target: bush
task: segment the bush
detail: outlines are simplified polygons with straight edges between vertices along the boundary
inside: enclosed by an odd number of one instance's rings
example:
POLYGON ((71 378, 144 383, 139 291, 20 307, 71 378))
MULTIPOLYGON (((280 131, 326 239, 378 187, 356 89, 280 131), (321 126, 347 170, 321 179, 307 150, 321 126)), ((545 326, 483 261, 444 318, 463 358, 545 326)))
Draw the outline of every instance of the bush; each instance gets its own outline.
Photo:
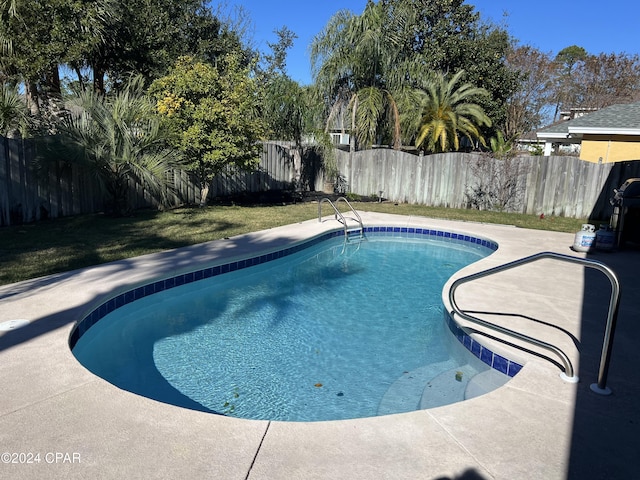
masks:
POLYGON ((480 210, 511 211, 517 211, 522 204, 523 184, 520 180, 521 176, 527 173, 525 167, 517 157, 505 157, 500 160, 487 155, 483 155, 472 162, 470 167, 476 181, 473 185, 467 185, 466 197, 470 207, 480 210))

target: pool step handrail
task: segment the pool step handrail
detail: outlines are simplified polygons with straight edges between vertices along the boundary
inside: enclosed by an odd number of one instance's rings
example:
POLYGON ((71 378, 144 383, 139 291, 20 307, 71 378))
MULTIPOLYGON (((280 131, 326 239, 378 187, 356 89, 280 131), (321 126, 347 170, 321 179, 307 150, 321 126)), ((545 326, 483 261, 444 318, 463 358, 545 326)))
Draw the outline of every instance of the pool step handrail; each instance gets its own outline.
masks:
POLYGON ((561 360, 565 370, 560 376, 565 380, 571 382, 577 382, 578 378, 574 373, 574 369, 568 356, 556 346, 540 340, 492 323, 473 316, 459 308, 455 299, 455 291, 461 284, 465 283, 542 259, 551 259, 574 263, 598 270, 605 274, 611 283, 612 289, 597 380, 597 382, 590 385, 591 390, 596 393, 604 395, 611 395, 611 389, 606 385, 613 341, 617 319, 620 299, 620 286, 617 276, 610 267, 599 261, 552 252, 542 252, 454 280, 449 290, 449 299, 452 309, 452 316, 456 314, 466 320, 540 347, 555 353, 561 360))
POLYGON ((341 201, 345 202, 355 216, 354 220, 355 220, 359 223, 360 238, 364 238, 364 230, 363 223, 359 214, 345 197, 340 197, 333 203, 330 198, 325 197, 318 202, 318 221, 322 222, 322 205, 325 201, 330 204, 334 211, 334 218, 344 225, 345 242, 349 237, 349 231, 347 221, 344 216, 337 207, 337 204, 341 201))

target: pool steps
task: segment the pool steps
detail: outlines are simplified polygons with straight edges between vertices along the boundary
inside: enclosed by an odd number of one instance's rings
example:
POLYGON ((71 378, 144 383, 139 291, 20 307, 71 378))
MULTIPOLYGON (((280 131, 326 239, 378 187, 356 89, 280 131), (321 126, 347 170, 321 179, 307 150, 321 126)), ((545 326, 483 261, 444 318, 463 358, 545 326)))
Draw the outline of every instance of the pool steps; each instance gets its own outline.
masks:
POLYGON ((425 386, 419 404, 419 409, 433 408, 465 400, 465 391, 472 377, 473 377, 479 372, 469 364, 465 364, 445 371, 430 380, 425 386))
POLYGON ((511 378, 493 369, 489 369, 478 373, 477 369, 468 364, 456 367, 454 361, 449 360, 421 367, 410 372, 406 372, 392 384, 384 395, 379 405, 377 415, 383 415, 407 412, 423 409, 433 408, 473 398, 487 393, 505 384, 511 378))
POLYGON ((465 400, 477 397, 483 395, 504 385, 512 378, 494 369, 490 369, 485 371, 481 372, 470 379, 465 391, 465 400))
POLYGON ((427 383, 445 369, 450 369, 455 366, 454 360, 447 360, 445 361, 427 365, 402 374, 396 381, 392 383, 383 396, 378 408, 378 415, 385 415, 413 411, 418 410, 423 392, 427 383))

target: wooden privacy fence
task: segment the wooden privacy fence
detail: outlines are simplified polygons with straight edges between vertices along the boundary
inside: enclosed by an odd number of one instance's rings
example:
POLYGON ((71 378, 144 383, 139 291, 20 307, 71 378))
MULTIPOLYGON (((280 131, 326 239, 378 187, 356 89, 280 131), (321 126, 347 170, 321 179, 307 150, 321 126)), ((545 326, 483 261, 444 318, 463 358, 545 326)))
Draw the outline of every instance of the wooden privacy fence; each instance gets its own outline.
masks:
MULTIPOLYGON (((627 178, 640 177, 640 161, 611 164, 593 164, 571 157, 516 157, 505 170, 506 163, 477 154, 453 153, 424 156, 418 156, 389 149, 375 149, 351 153, 335 150, 338 171, 346 177, 349 192, 365 196, 376 195, 392 201, 460 208, 483 205, 478 199, 507 192, 509 198, 501 200, 507 210, 527 213, 598 219, 607 219, 612 211, 609 201, 614 189, 620 186, 627 178), (506 186, 504 180, 515 180, 506 186)), ((92 175, 63 162, 53 165, 44 175, 36 176, 31 168, 35 154, 33 141, 0 137, 0 226, 5 226, 64 216, 105 211, 104 199, 92 175)), ((215 197, 298 188, 321 191, 323 184, 322 161, 317 150, 308 145, 299 152, 287 142, 265 142, 259 166, 254 172, 229 172, 219 175, 211 185, 210 196, 215 197)), ((172 173, 176 186, 175 205, 200 203, 200 191, 193 179, 183 170, 172 173)), ((132 184, 130 194, 133 208, 156 207, 154 200, 140 187, 132 184)))
POLYGON ((379 196, 392 201, 458 208, 467 208, 473 205, 474 189, 484 180, 486 188, 497 187, 513 179, 512 194, 507 210, 530 214, 542 214, 581 218, 606 219, 611 215, 612 209, 609 200, 613 194, 613 189, 619 187, 627 178, 640 177, 640 161, 598 164, 583 161, 575 157, 559 156, 546 157, 536 156, 519 156, 509 161, 492 159, 485 155, 473 153, 450 153, 422 156, 417 156, 389 149, 375 149, 357 152, 337 151, 338 170, 346 177, 351 193, 379 196))
MULTIPOLYGON (((50 165, 48 171, 35 174, 33 167, 35 155, 35 144, 33 140, 0 138, 0 227, 71 215, 102 212, 106 209, 104 196, 90 172, 84 171, 65 162, 50 165)), ((254 172, 223 172, 211 183, 210 197, 225 196, 250 192, 290 189, 292 181, 301 170, 299 157, 295 166, 296 157, 287 143, 270 142, 264 144, 259 166, 254 172)), ((200 190, 194 179, 187 172, 176 170, 170 173, 175 185, 174 205, 195 204, 200 203, 200 190)), ((157 204, 152 197, 139 186, 131 183, 129 196, 131 208, 155 208, 157 204)))

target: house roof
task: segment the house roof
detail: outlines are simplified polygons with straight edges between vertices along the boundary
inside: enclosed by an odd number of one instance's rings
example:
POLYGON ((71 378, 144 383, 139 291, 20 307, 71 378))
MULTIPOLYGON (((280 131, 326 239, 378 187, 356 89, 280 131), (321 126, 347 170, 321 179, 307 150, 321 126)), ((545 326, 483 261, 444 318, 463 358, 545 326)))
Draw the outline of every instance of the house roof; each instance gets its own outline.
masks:
POLYGON ((535 132, 535 135, 538 139, 543 138, 568 138, 569 134, 568 125, 572 120, 560 120, 539 130, 535 132))
POLYGON ((585 134, 640 135, 640 102, 634 103, 613 105, 574 119, 553 124, 538 131, 537 138, 567 138, 571 136, 580 137, 585 134))

